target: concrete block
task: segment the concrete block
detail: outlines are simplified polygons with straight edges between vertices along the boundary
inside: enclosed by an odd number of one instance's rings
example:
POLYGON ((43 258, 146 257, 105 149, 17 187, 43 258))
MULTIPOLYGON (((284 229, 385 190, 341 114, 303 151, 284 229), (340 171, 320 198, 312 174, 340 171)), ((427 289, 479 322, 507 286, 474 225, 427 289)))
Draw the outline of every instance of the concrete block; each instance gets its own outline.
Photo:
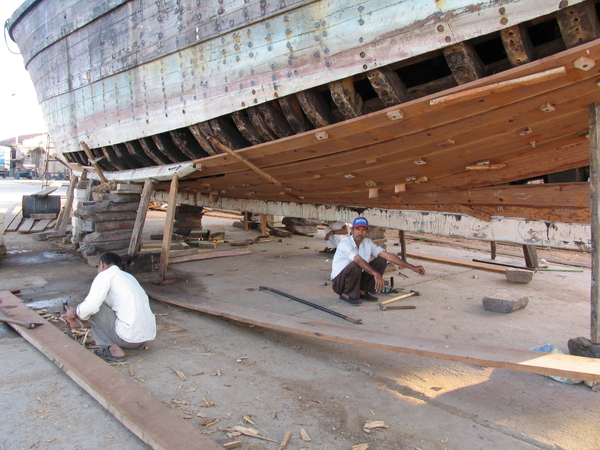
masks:
POLYGON ((502 313, 507 314, 512 312, 526 307, 529 301, 528 297, 523 297, 515 301, 513 300, 509 300, 486 297, 484 297, 482 302, 485 310, 489 311, 502 313))
POLYGON ((525 270, 514 268, 506 268, 506 278, 509 282, 527 284, 532 280, 534 271, 525 270))

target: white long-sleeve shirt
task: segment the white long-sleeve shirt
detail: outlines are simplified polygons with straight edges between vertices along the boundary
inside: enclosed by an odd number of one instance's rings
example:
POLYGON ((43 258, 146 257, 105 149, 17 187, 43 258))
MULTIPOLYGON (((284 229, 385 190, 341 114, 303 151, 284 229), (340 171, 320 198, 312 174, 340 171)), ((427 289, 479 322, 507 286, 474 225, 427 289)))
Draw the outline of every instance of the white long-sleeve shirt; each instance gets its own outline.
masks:
POLYGON ((98 312, 103 302, 115 312, 117 318, 115 327, 117 335, 126 342, 135 343, 145 342, 154 339, 156 335, 155 317, 150 308, 149 301, 147 295, 136 279, 130 274, 120 270, 118 266, 113 265, 96 276, 91 286, 89 294, 83 302, 77 306, 77 313, 80 318, 85 320, 98 312))
POLYGON ((377 257, 382 252, 386 250, 378 246, 369 238, 364 238, 359 248, 357 245, 352 235, 350 235, 342 240, 338 245, 333 260, 331 277, 332 281, 346 266, 352 262, 357 255, 360 255, 368 264, 372 257, 377 257))

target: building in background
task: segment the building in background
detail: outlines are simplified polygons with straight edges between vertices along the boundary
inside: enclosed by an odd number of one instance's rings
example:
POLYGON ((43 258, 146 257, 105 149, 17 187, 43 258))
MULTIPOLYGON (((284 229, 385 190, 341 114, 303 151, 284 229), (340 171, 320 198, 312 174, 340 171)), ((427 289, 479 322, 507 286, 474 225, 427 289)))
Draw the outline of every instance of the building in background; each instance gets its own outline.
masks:
POLYGON ((9 176, 17 178, 42 178, 40 177, 64 179, 69 177, 69 170, 58 157, 54 147, 47 133, 36 133, 3 140, 0 140, 0 164, 0 175, 5 177, 9 176))

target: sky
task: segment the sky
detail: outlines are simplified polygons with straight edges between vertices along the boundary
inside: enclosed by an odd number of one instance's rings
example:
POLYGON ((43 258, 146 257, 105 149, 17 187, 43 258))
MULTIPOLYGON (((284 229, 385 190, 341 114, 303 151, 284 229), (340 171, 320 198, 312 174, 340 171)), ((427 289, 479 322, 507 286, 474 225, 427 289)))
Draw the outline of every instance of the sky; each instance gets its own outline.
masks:
MULTIPOLYGON (((6 139, 26 134, 41 133, 47 131, 43 119, 42 114, 30 76, 25 69, 22 56, 12 52, 18 52, 18 47, 8 36, 3 26, 3 38, 0 44, 0 140, 6 139)), ((21 4, 25 0, 0 0, 0 18, 3 24, 21 4)))

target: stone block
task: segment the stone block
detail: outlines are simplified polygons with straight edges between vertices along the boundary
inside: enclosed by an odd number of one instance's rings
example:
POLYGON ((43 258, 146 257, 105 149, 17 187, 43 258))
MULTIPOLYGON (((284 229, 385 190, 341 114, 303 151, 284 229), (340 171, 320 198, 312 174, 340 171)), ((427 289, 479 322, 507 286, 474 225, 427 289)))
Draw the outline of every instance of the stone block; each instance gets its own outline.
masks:
POLYGON ((526 307, 529 301, 528 297, 523 297, 515 301, 513 300, 500 299, 487 297, 484 297, 482 302, 485 310, 489 311, 502 313, 507 314, 512 312, 526 307))
POLYGON ((506 278, 509 282, 527 284, 532 280, 534 271, 525 270, 514 268, 506 268, 506 278))

